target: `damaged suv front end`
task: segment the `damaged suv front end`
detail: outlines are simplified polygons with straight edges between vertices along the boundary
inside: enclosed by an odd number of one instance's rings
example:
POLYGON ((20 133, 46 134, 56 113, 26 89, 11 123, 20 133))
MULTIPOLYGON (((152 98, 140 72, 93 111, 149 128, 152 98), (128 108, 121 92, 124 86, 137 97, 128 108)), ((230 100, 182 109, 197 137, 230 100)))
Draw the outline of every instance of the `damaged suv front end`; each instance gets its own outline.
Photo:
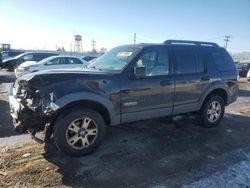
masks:
MULTIPOLYGON (((17 79, 15 83, 11 84, 9 88, 9 95, 10 113, 13 119, 13 124, 16 132, 22 133, 28 131, 34 130, 36 131, 43 130, 46 124, 50 122, 52 118, 51 117, 56 111, 58 108, 53 102, 54 93, 50 93, 42 88, 36 87, 31 87, 30 82, 34 76, 32 74, 23 78, 17 79)), ((35 85, 38 86, 38 84, 35 85)))
MULTIPOLYGON (((10 113, 12 117, 15 131, 20 133, 29 132, 34 140, 40 143, 42 143, 50 140, 54 127, 56 121, 64 111, 66 113, 69 106, 75 104, 82 105, 81 101, 85 101, 84 105, 88 105, 87 101, 96 100, 103 106, 108 105, 107 109, 112 109, 112 115, 115 114, 111 103, 109 100, 110 96, 110 92, 114 92, 116 97, 117 95, 115 88, 110 85, 113 74, 93 69, 84 70, 56 70, 40 71, 19 77, 9 88, 9 97, 10 113), (43 131, 42 138, 41 136, 37 137, 35 133, 43 131)), ((113 118, 111 123, 115 123, 119 122, 119 114, 117 118, 113 118)), ((119 98, 117 98, 116 103, 119 107, 119 98)))

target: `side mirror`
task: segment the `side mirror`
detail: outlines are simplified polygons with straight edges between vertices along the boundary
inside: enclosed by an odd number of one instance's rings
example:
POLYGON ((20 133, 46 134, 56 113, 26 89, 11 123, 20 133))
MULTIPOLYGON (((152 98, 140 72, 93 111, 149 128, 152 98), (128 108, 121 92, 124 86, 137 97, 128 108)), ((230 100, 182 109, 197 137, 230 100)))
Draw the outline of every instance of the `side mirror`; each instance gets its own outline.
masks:
POLYGON ((143 66, 137 66, 139 67, 134 67, 134 74, 135 78, 140 79, 141 78, 145 78, 146 76, 146 68, 143 66))

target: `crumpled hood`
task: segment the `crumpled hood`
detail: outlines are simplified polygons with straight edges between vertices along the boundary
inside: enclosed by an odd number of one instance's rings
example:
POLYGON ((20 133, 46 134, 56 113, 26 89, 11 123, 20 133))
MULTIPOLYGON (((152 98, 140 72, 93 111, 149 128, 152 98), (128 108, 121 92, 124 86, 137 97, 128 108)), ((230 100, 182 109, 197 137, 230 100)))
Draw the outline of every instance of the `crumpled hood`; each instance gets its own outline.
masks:
MULTIPOLYGON (((100 70, 82 68, 81 70, 71 69, 59 69, 38 71, 33 73, 24 75, 18 78, 16 82, 22 81, 26 81, 28 82, 30 86, 37 88, 41 88, 45 87, 49 85, 53 85, 58 83, 62 83, 70 80, 73 82, 78 81, 93 80, 104 79, 109 77, 114 74, 109 72, 99 71, 100 70)), ((68 86, 63 85, 66 87, 68 86)))
POLYGON ((75 74, 73 73, 78 74, 108 74, 108 72, 96 70, 97 69, 92 69, 81 67, 83 68, 77 67, 79 68, 66 68, 56 69, 42 70, 37 72, 31 73, 34 75, 49 75, 53 74, 57 75, 62 74, 75 74))

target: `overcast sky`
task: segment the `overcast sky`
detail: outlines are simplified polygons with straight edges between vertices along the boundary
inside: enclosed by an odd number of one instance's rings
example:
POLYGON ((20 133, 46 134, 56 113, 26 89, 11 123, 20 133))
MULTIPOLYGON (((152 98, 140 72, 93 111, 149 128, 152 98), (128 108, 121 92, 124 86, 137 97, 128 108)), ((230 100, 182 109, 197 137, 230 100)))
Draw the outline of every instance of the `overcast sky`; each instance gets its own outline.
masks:
POLYGON ((74 44, 73 40, 74 34, 80 34, 83 38, 83 49, 87 50, 91 49, 91 40, 96 39, 97 50, 104 46, 109 49, 115 46, 124 44, 133 43, 133 34, 137 32, 137 42, 162 42, 167 39, 183 39, 213 41, 223 46, 224 45, 223 36, 228 35, 232 35, 228 48, 230 52, 250 51, 250 0, 163 0, 62 0, 0 0, 0 43, 9 43, 15 48, 42 49, 55 50, 56 46, 64 46, 66 50, 70 50, 70 44, 74 44))

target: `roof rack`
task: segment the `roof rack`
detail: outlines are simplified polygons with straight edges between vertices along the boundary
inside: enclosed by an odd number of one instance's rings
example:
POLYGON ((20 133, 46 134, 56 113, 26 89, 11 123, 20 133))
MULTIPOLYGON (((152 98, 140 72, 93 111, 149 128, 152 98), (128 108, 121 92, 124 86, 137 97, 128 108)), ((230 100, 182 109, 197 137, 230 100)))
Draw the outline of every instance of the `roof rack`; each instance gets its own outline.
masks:
POLYGON ((165 43, 163 44, 186 44, 191 45, 204 46, 208 46, 219 47, 219 45, 215 43, 209 42, 196 41, 182 40, 167 40, 163 42, 165 43))

